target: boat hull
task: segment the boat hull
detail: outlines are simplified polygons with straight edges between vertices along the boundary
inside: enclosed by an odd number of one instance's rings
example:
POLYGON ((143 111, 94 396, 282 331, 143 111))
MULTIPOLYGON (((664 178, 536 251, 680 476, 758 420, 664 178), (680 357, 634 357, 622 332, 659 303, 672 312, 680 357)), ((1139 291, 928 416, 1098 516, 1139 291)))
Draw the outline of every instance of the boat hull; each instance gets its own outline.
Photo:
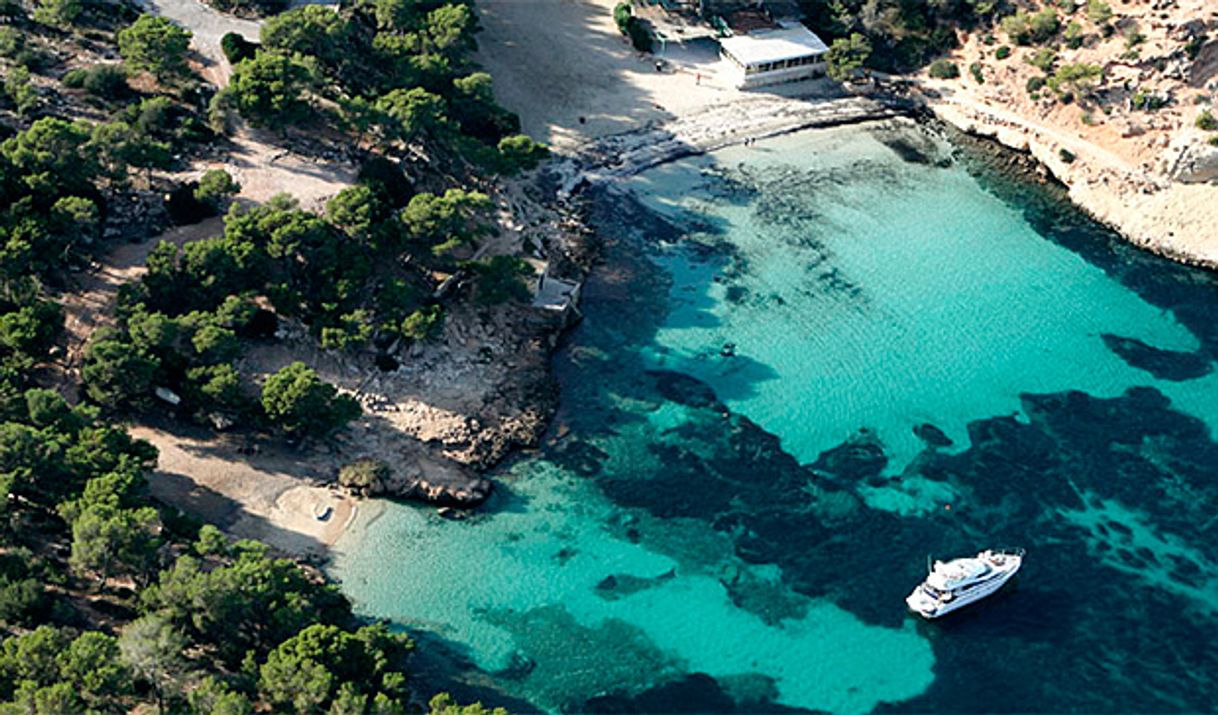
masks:
POLYGON ((1014 561, 1010 567, 1000 572, 990 579, 964 591, 954 593, 950 600, 933 597, 924 590, 924 584, 919 586, 907 597, 906 602, 911 610, 928 619, 935 619, 987 598, 999 590, 1018 572, 1021 565, 1021 558, 1014 561))

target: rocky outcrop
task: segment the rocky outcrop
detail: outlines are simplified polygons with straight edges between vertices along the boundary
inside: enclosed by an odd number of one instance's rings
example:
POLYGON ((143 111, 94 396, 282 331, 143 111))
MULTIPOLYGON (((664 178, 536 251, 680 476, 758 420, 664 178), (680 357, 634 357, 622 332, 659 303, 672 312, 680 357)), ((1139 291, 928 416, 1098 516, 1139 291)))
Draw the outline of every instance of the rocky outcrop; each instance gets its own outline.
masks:
POLYGON ((661 123, 649 123, 638 129, 600 138, 582 149, 577 156, 551 166, 550 170, 560 178, 560 195, 572 193, 584 186, 632 176, 655 166, 689 156, 713 151, 751 139, 767 138, 810 128, 835 126, 897 116, 911 108, 898 101, 880 101, 876 98, 857 96, 812 99, 793 97, 760 96, 743 100, 728 102, 698 114, 661 123))
POLYGON ((1168 169, 1168 174, 1173 180, 1188 184, 1212 182, 1218 181, 1218 147, 1210 144, 1205 136, 1193 135, 1185 135, 1178 138, 1165 153, 1164 159, 1168 169))
POLYGON ((368 457, 358 459, 339 470, 339 484, 357 496, 365 497, 386 496, 417 500, 439 506, 468 508, 477 506, 488 498, 493 488, 492 482, 454 464, 417 455, 392 466, 380 460, 368 457))
POLYGON ((471 477, 463 483, 455 484, 448 482, 434 482, 423 476, 405 483, 394 495, 404 498, 414 499, 438 506, 469 508, 478 506, 488 498, 493 488, 493 482, 479 477, 471 477))

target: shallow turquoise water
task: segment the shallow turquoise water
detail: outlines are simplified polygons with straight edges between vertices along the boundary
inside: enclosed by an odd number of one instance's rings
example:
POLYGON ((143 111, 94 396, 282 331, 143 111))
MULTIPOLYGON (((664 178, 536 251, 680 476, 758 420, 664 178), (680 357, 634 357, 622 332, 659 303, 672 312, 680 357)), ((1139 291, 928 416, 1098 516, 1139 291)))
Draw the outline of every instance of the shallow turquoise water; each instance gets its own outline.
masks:
POLYGON ((1006 177, 985 161, 907 125, 873 125, 800 134, 658 167, 628 184, 640 203, 602 196, 595 212, 609 241, 606 264, 586 287, 586 318, 555 362, 565 392, 560 421, 570 433, 504 472, 498 496, 473 521, 445 522, 429 510, 396 504, 341 545, 332 570, 362 612, 414 629, 460 673, 446 687, 541 710, 622 712, 831 711, 1184 711, 1213 708, 1218 657, 1208 645, 1218 633, 1218 556, 1215 552, 1218 386, 1211 368, 1218 339, 1218 295, 1213 277, 1138 253, 1064 205, 1056 194, 1006 177), (902 597, 920 579, 926 553, 951 554, 1000 545, 1024 545, 1031 553, 1020 584, 985 605, 932 625, 904 613, 902 597), (997 678, 1007 685, 998 705, 989 686, 997 678))

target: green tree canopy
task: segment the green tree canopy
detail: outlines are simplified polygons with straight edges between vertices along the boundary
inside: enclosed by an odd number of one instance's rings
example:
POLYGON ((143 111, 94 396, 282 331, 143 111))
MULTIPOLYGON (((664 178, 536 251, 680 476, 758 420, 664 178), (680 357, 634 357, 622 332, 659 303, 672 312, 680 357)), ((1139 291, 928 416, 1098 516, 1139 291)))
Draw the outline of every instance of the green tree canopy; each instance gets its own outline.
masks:
POLYGON ((381 113, 386 121, 385 132, 388 139, 406 142, 430 135, 434 136, 447 127, 446 104, 443 98, 420 87, 413 87, 409 89, 396 89, 380 97, 375 104, 375 109, 381 113))
POLYGON ((322 381, 313 370, 301 362, 294 362, 269 377, 263 387, 261 401, 263 408, 271 421, 291 434, 309 437, 323 437, 340 428, 360 414, 359 404, 351 397, 339 394, 334 386, 322 381))
POLYGON ((46 117, 36 121, 27 129, 4 141, 0 146, 0 152, 11 165, 29 191, 39 195, 42 200, 52 200, 56 197, 71 195, 85 195, 91 192, 93 178, 98 174, 98 165, 89 144, 91 129, 87 122, 71 123, 58 118, 46 117))
POLYGON ((240 61, 234 67, 228 91, 232 101, 239 113, 253 124, 278 129, 283 129, 304 117, 308 111, 307 94, 313 86, 313 73, 307 65, 297 58, 274 52, 258 50, 252 58, 240 61))
POLYGON ((323 69, 336 71, 338 67, 346 63, 354 50, 350 35, 354 28, 336 10, 324 5, 304 5, 273 16, 263 23, 260 34, 263 47, 284 56, 306 55, 315 57, 323 69))
POLYGON ((321 712, 337 699, 347 704, 380 694, 393 700, 404 694, 405 677, 400 668, 411 643, 403 637, 393 635, 383 626, 368 626, 351 633, 335 626, 318 624, 305 628, 273 650, 260 668, 259 689, 268 702, 282 708, 289 708, 298 713, 321 712))
POLYGON ((530 291, 525 283, 525 279, 534 275, 532 267, 525 261, 514 256, 501 256, 493 257, 485 261, 468 264, 478 277, 477 286, 477 300, 486 305, 503 303, 510 300, 521 301, 528 300, 531 295, 530 291))
POLYGON ((863 68, 871 54, 872 49, 870 41, 862 34, 855 32, 846 37, 835 39, 832 44, 826 56, 827 66, 827 74, 831 79, 841 82, 851 79, 863 68))
POLYGON ((123 662, 142 680, 148 683, 156 697, 158 713, 164 713, 166 698, 173 695, 185 668, 183 653, 187 645, 185 637, 167 620, 157 615, 146 615, 127 625, 118 639, 118 644, 123 662))
POLYGON ((448 189, 442 196, 426 193, 416 194, 401 213, 401 218, 410 237, 415 241, 431 247, 433 252, 441 253, 474 240, 488 231, 487 214, 492 204, 488 196, 479 192, 456 189, 448 189))
POLYGON ((120 53, 129 67, 136 70, 146 70, 162 81, 183 74, 186 69, 185 55, 189 47, 191 33, 163 17, 143 14, 132 25, 118 32, 117 37, 120 53))
POLYGON ((146 612, 160 614, 185 632, 196 642, 211 645, 230 666, 237 666, 251 649, 260 657, 304 627, 317 623, 344 623, 351 617, 349 606, 334 586, 309 580, 291 560, 271 558, 264 546, 255 542, 241 541, 230 546, 231 558, 213 566, 190 556, 180 556, 172 567, 163 571, 158 582, 144 591, 140 598, 146 612))

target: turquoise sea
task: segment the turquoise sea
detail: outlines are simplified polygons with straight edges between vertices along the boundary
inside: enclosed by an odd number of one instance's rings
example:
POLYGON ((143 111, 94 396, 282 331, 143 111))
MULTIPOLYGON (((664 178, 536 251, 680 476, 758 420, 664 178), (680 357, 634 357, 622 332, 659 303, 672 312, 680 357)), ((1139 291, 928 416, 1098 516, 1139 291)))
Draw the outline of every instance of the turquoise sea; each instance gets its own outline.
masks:
POLYGON ((1038 185, 964 139, 943 139, 912 123, 884 123, 796 134, 660 166, 595 199, 592 214, 605 242, 603 262, 585 288, 585 321, 569 335, 555 362, 563 393, 561 413, 544 448, 503 468, 497 495, 472 520, 445 521, 426 508, 391 503, 341 541, 331 570, 364 615, 389 619, 420 638, 419 678, 516 710, 583 712, 1211 712, 1218 697, 1218 388, 1218 278, 1139 252, 1071 208, 1056 188, 1038 185), (954 556, 993 546, 1023 546, 1029 553, 1019 580, 991 600, 931 624, 907 614, 902 599, 924 574, 927 555, 954 556))

